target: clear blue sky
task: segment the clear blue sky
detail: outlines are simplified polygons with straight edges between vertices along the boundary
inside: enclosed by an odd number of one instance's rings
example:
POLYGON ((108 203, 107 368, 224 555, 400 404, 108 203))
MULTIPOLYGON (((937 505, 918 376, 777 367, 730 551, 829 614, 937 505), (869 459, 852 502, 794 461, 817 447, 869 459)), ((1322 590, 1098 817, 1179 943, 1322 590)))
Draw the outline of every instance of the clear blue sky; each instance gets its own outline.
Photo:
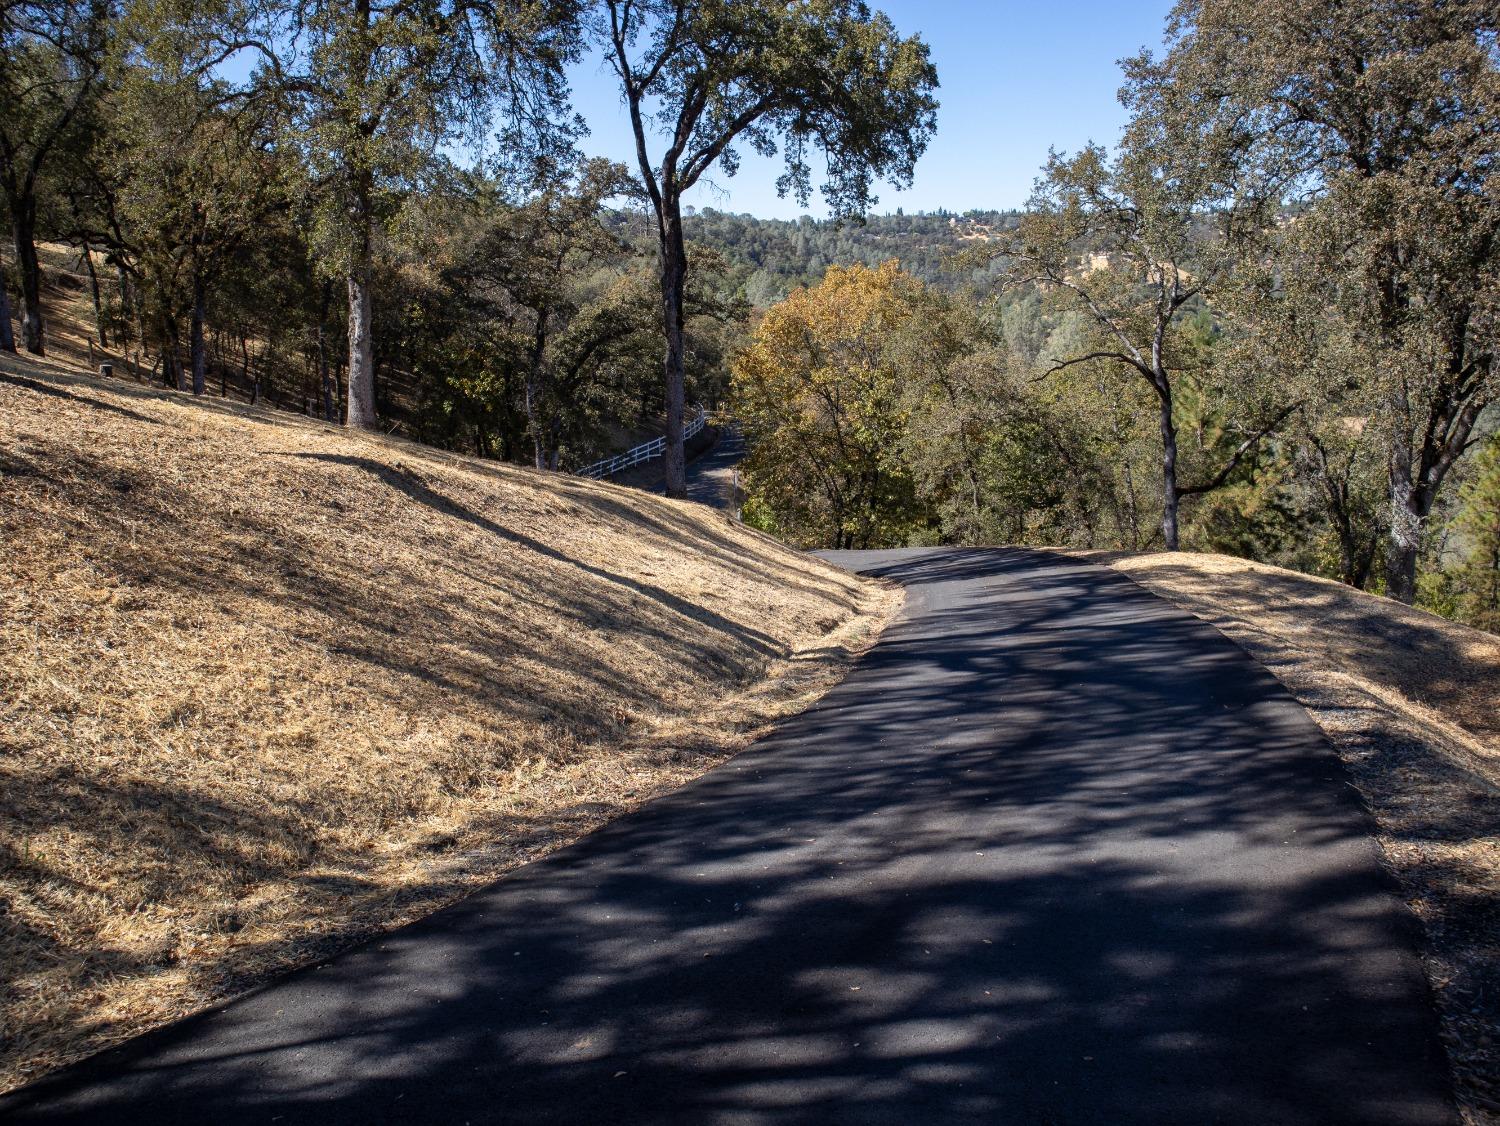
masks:
MULTIPOLYGON (((875 212, 1011 208, 1023 204, 1050 146, 1070 152, 1090 140, 1112 145, 1124 120, 1116 95, 1121 80, 1117 60, 1159 43, 1170 0, 1048 0, 1037 3, 962 2, 951 0, 870 0, 871 6, 885 10, 902 34, 919 33, 930 46, 941 86, 937 135, 917 168, 914 188, 903 193, 884 185, 875 212)), ((781 165, 746 152, 739 173, 728 180, 715 170, 718 193, 700 184, 690 203, 765 217, 793 218, 805 212, 822 218, 827 209, 816 193, 805 210, 793 198, 778 199, 774 183, 781 165)), ((612 76, 596 57, 573 68, 574 103, 592 129, 584 147, 588 152, 634 163, 630 129, 612 76)))

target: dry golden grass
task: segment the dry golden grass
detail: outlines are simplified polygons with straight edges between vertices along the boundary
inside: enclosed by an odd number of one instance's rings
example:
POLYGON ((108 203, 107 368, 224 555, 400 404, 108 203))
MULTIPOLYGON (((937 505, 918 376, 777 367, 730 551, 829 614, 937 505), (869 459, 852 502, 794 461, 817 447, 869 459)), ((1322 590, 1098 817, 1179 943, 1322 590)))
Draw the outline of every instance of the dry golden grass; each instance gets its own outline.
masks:
MULTIPOLYGON (((41 362, 73 372, 92 370, 91 360, 114 359, 123 373, 126 364, 120 361, 118 348, 110 355, 96 345, 91 351, 90 342, 95 340, 96 329, 90 289, 80 250, 59 243, 40 243, 37 248, 43 269, 46 360, 41 362)), ((113 284, 101 254, 94 251, 94 265, 101 273, 100 281, 103 292, 110 293, 113 284)), ((21 347, 20 323, 15 321, 17 346, 21 347)), ((13 305, 18 306, 16 294, 11 292, 13 305)), ((19 314, 19 307, 13 307, 13 314, 19 314)))
POLYGON ((1271 669, 1309 711, 1344 759, 1378 824, 1380 844, 1427 936, 1426 966, 1437 999, 1464 1115, 1471 1124, 1500 1122, 1500 637, 1322 579, 1226 556, 1190 554, 1112 555, 1089 553, 1132 577, 1144 587, 1211 623, 1271 669))
POLYGON ((792 551, 705 508, 573 478, 512 469, 297 419, 67 374, 54 362, 0 359, 0 916, 0 1087, 10 1087, 108 1043, 240 991, 268 974, 423 913, 723 760, 772 720, 815 699, 888 618, 900 596, 792 551))

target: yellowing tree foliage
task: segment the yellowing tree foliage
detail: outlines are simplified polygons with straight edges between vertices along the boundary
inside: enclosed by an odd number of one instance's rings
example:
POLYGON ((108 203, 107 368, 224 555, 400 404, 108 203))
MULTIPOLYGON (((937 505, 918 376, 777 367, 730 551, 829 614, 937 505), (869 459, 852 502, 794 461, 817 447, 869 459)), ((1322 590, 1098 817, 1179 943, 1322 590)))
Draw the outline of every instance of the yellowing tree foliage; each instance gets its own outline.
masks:
POLYGON ((901 455, 900 440, 905 428, 903 342, 939 304, 923 285, 890 261, 874 270, 862 265, 830 268, 819 286, 799 289, 768 312, 733 370, 732 394, 751 449, 745 466, 746 520, 801 545, 853 548, 904 541, 922 519, 911 476, 901 455))

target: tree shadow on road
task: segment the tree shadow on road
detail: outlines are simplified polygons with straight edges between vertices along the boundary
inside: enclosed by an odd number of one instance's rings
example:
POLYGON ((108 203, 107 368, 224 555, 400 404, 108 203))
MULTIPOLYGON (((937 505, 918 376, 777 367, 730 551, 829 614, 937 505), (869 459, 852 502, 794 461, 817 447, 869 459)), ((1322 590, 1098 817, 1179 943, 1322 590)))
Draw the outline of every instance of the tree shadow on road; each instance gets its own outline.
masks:
POLYGON ((1414 959, 1412 922, 1391 896, 1342 766, 1274 680, 1211 630, 1101 569, 1025 555, 978 552, 906 557, 876 572, 905 582, 925 609, 897 625, 825 701, 725 767, 450 909, 216 1015, 164 1030, 3 1108, 53 1121, 252 1122, 632 1122, 1417 1123, 1450 1121, 1437 1043, 1414 959), (966 576, 986 583, 982 599, 945 605, 942 585, 966 576))

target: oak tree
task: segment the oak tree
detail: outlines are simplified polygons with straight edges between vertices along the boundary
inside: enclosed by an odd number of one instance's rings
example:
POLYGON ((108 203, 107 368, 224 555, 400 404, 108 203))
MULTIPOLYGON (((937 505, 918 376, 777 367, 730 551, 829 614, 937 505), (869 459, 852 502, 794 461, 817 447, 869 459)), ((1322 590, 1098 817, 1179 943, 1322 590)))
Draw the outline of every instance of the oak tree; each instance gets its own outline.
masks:
POLYGON ((374 281, 384 227, 398 211, 404 191, 422 182, 444 144, 482 142, 497 110, 513 128, 512 137, 545 138, 566 91, 561 69, 574 50, 575 11, 562 0, 320 0, 310 5, 286 5, 292 28, 274 68, 296 107, 286 140, 302 157, 313 222, 311 239, 324 270, 344 284, 348 306, 348 426, 371 429, 376 423, 374 281))
POLYGON ((874 271, 864 266, 830 267, 819 286, 800 288, 769 310, 733 369, 733 403, 751 447, 745 470, 747 492, 746 517, 805 546, 860 548, 902 543, 920 513, 914 482, 903 458, 902 442, 906 429, 906 382, 914 376, 904 337, 939 318, 936 301, 892 260, 874 271))
POLYGON ((685 407, 684 306, 689 260, 683 229, 682 196, 715 167, 732 176, 744 145, 763 156, 784 152, 785 171, 777 186, 807 202, 811 189, 810 152, 820 150, 828 158, 824 194, 835 217, 859 216, 874 200, 872 185, 880 178, 905 186, 935 127, 937 78, 925 44, 916 36, 901 38, 888 18, 859 0, 801 0, 771 5, 755 0, 606 0, 592 28, 619 81, 632 126, 638 169, 654 215, 659 258, 667 417, 664 471, 668 495, 686 495, 683 429, 685 407), (657 156, 650 150, 659 136, 664 144, 657 156))
POLYGON ((1424 535, 1442 486, 1474 439, 1476 422, 1500 391, 1495 359, 1500 315, 1500 200, 1495 189, 1495 138, 1500 135, 1500 10, 1489 0, 1415 4, 1399 0, 1358 0, 1333 6, 1316 0, 1181 0, 1168 23, 1168 49, 1160 61, 1145 53, 1127 64, 1135 82, 1149 87, 1159 115, 1173 121, 1184 148, 1218 158, 1227 183, 1273 185, 1296 210, 1291 220, 1307 228, 1306 245, 1321 245, 1322 302, 1342 323, 1341 332, 1361 354, 1359 383, 1347 393, 1382 444, 1387 504, 1386 593, 1411 602, 1424 535))
POLYGON ((1001 245, 1010 263, 1006 281, 1009 286, 1039 286, 1055 302, 1082 315, 1093 329, 1083 346, 1041 359, 1043 378, 1083 365, 1110 364, 1148 388, 1158 421, 1162 510, 1160 524, 1165 549, 1178 550, 1181 498, 1220 489, 1297 405, 1246 389, 1228 426, 1234 437, 1229 450, 1201 467, 1196 480, 1180 481, 1180 386, 1193 345, 1183 332, 1190 315, 1233 266, 1226 247, 1232 231, 1256 213, 1260 202, 1250 198, 1212 212, 1209 182, 1195 160, 1171 151, 1155 121, 1138 114, 1114 158, 1093 144, 1071 157, 1052 154, 1024 217, 1001 245))
POLYGON ((71 140, 82 113, 102 89, 110 28, 116 14, 108 0, 8 0, 0 5, 0 151, 0 187, 10 219, 13 246, 19 272, 23 339, 27 351, 39 355, 45 352, 45 328, 41 302, 41 269, 36 245, 40 183, 49 162, 71 140))

